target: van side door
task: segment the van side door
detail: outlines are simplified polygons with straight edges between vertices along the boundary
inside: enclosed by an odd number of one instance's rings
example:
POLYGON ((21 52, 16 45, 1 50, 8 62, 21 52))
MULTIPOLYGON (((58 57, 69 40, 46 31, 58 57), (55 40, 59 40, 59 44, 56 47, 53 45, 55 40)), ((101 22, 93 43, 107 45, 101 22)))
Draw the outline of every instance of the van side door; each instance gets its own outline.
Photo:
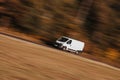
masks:
POLYGON ((68 40, 70 41, 67 41, 67 44, 66 42, 68 49, 71 49, 72 45, 71 46, 72 40, 68 40))

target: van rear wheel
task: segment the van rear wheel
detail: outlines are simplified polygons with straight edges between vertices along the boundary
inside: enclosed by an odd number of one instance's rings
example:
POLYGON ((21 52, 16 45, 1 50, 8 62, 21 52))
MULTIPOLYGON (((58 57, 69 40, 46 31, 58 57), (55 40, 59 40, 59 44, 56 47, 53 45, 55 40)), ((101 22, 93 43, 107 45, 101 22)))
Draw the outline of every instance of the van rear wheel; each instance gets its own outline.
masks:
POLYGON ((75 51, 75 55, 76 53, 78 56, 79 52, 80 51, 75 51))
POLYGON ((81 51, 75 51, 75 52, 77 55, 81 53, 81 51))
POLYGON ((76 53, 77 55, 82 51, 75 51, 75 55, 76 53))

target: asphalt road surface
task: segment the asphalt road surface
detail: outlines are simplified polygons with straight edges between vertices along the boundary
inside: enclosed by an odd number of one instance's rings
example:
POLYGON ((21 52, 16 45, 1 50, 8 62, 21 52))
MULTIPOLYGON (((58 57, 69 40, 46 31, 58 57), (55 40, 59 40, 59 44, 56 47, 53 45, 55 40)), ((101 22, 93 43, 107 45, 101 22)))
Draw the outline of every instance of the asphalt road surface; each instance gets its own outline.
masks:
POLYGON ((82 57, 65 52, 47 47, 39 45, 25 41, 2 35, 0 33, 0 80, 120 80, 120 69, 114 67, 101 63, 87 59, 82 57))

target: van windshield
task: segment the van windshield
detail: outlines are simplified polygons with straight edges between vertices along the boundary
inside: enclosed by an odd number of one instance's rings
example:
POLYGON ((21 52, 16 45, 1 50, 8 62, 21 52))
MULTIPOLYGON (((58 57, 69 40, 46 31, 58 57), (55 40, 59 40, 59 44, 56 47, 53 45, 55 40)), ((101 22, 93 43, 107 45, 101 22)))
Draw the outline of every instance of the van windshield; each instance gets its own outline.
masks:
POLYGON ((69 39, 65 38, 66 37, 60 37, 62 38, 58 39, 58 41, 65 42, 69 39))

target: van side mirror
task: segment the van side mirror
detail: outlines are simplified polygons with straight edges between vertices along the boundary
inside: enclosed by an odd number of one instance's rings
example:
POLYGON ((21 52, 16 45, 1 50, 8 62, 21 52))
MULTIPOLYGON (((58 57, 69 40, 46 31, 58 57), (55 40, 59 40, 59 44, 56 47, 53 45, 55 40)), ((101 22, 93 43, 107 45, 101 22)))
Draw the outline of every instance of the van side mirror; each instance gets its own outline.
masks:
POLYGON ((67 44, 71 44, 72 40, 69 40, 67 43, 67 44))

